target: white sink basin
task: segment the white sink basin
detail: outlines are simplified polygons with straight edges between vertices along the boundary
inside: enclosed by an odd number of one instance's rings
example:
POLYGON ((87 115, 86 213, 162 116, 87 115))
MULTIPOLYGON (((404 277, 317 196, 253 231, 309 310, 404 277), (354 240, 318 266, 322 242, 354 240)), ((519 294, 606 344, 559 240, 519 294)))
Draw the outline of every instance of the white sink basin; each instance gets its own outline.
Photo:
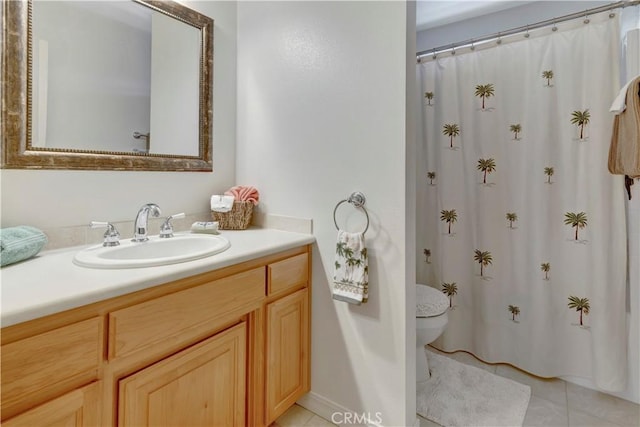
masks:
POLYGON ((224 251, 230 247, 230 242, 225 238, 219 235, 199 234, 178 234, 170 238, 161 238, 157 236, 151 236, 147 242, 135 243, 128 239, 121 241, 119 246, 105 247, 98 245, 90 247, 78 252, 73 259, 74 263, 84 267, 104 269, 113 269, 147 267, 172 264, 190 261, 210 256, 224 251))

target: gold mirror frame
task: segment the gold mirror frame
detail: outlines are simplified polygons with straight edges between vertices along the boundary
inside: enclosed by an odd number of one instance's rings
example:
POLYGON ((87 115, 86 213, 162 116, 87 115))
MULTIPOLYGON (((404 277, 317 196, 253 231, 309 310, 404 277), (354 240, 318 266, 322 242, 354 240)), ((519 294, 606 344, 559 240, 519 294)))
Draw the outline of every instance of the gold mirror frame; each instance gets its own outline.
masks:
POLYGON ((2 144, 1 167, 9 169, 68 169, 93 170, 174 171, 212 171, 212 151, 211 147, 212 125, 213 24, 212 19, 173 1, 133 0, 138 3, 199 29, 201 36, 200 65, 199 156, 167 155, 109 151, 88 151, 73 149, 31 147, 32 109, 31 91, 32 35, 32 0, 17 1, 2 1, 2 54, 1 58, 2 72, 2 114, 0 121, 2 128, 2 144))

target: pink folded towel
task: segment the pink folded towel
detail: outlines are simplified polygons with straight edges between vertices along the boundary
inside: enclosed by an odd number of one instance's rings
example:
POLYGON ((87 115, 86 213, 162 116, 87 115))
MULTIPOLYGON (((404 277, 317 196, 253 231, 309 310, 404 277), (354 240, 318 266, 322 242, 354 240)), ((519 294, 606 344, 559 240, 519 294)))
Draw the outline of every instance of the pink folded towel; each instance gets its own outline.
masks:
POLYGON ((228 190, 223 194, 227 195, 234 196, 236 201, 249 201, 256 205, 258 204, 259 200, 259 192, 255 187, 251 186, 234 186, 228 190))

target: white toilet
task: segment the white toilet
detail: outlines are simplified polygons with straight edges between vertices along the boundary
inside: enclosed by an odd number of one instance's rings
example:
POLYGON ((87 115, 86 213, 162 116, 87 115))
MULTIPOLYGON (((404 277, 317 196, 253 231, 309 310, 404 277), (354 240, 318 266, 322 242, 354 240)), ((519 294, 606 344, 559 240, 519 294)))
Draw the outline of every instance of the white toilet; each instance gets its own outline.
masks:
POLYGON ((424 381, 430 378, 429 368, 425 352, 425 346, 438 338, 444 330, 448 322, 448 311, 450 304, 449 300, 443 292, 429 286, 417 283, 416 288, 416 368, 417 382, 424 381))

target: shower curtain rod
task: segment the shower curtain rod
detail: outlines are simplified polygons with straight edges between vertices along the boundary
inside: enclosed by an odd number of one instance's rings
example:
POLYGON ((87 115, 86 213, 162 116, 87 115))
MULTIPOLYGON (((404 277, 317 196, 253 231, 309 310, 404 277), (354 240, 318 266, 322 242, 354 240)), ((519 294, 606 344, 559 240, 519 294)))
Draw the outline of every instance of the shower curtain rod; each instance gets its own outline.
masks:
POLYGON ((419 62, 421 57, 429 55, 435 55, 439 53, 461 47, 494 39, 544 27, 550 25, 554 25, 558 23, 582 17, 587 17, 594 14, 607 11, 618 8, 640 5, 640 0, 625 1, 620 1, 606 5, 589 9, 582 11, 550 19, 533 24, 523 26, 504 31, 498 32, 490 35, 482 36, 478 38, 469 39, 458 43, 449 44, 418 52, 416 56, 419 62))

